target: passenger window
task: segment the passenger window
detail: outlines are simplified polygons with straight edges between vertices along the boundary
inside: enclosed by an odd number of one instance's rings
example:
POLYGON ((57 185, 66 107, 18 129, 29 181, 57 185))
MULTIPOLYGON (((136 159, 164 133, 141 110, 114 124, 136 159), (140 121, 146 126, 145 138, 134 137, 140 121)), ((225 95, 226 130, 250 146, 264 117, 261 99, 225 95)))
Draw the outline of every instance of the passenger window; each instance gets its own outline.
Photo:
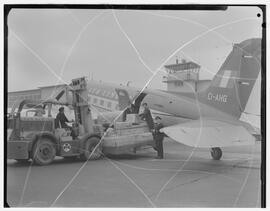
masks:
POLYGON ((107 104, 108 109, 109 108, 111 108, 111 104, 113 103, 109 102, 107 104))
POLYGON ((104 104, 104 100, 100 100, 100 105, 103 106, 104 104))

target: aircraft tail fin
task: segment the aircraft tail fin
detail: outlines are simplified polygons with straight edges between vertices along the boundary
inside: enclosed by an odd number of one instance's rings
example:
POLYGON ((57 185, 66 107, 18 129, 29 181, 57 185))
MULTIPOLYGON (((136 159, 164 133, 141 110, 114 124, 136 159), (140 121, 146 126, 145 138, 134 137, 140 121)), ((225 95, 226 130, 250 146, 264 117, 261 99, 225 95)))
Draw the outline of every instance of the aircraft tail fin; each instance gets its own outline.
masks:
POLYGON ((249 39, 242 42, 233 46, 233 50, 226 59, 218 72, 214 77, 210 85, 207 90, 203 94, 203 102, 216 108, 237 118, 240 118, 241 114, 245 109, 246 105, 259 73, 261 68, 261 39, 253 38, 255 39, 249 39))

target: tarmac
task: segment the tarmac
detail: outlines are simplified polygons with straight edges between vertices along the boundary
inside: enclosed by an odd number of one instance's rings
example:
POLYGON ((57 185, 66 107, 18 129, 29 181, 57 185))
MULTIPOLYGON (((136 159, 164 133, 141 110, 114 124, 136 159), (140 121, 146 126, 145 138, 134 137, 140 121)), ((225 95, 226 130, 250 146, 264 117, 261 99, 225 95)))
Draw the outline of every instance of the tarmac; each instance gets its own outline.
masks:
POLYGON ((8 160, 6 173, 7 187, 6 198, 10 207, 261 207, 261 182, 260 178, 261 148, 260 141, 256 141, 256 145, 252 146, 223 148, 223 156, 220 161, 212 160, 209 149, 197 149, 180 144, 166 138, 164 142, 164 148, 165 156, 163 160, 155 159, 157 153, 151 148, 145 148, 133 154, 105 157, 99 160, 84 162, 57 158, 52 164, 45 166, 36 166, 29 162, 25 164, 20 164, 13 160, 8 160))

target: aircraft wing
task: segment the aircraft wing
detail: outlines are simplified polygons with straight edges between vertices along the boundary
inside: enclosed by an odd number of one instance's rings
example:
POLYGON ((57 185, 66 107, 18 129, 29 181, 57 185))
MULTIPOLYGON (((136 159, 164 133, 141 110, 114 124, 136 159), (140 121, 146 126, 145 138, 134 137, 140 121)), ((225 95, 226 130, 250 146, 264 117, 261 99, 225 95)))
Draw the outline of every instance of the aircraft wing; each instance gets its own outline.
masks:
POLYGON ((219 147, 233 146, 250 145, 255 144, 255 137, 251 135, 245 127, 239 123, 234 122, 234 123, 217 120, 207 119, 201 119, 199 120, 192 120, 184 123, 171 126, 163 128, 161 131, 176 141, 189 146, 206 148, 219 147))

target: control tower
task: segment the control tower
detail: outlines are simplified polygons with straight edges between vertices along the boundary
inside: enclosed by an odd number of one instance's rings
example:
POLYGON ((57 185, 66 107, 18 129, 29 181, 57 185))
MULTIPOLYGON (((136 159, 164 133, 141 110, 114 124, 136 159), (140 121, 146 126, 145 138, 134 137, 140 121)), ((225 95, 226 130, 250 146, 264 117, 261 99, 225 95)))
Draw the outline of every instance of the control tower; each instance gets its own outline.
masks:
POLYGON ((174 92, 196 92, 200 90, 205 88, 209 84, 209 80, 199 80, 200 65, 197 64, 191 61, 187 61, 183 59, 182 59, 180 64, 178 61, 178 59, 176 59, 176 64, 165 65, 166 73, 167 71, 167 76, 164 76, 162 82, 167 83, 167 91, 174 92))

